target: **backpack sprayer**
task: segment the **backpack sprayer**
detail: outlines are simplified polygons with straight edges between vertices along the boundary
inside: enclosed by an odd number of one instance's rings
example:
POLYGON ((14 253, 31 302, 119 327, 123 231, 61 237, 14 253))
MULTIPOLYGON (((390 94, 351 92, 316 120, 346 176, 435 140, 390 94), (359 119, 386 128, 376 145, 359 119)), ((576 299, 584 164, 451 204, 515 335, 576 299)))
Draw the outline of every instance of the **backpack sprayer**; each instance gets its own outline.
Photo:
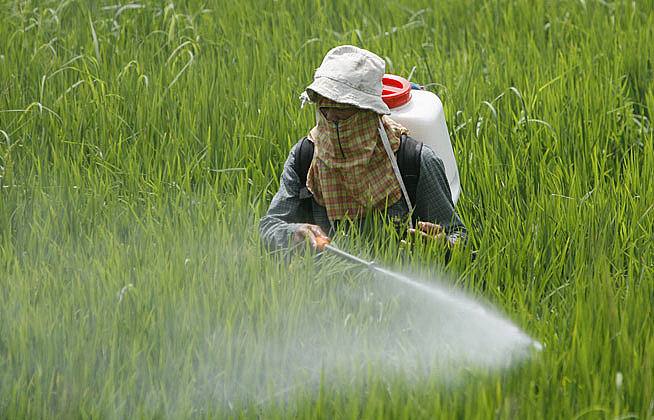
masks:
POLYGON ((460 179, 446 121, 442 102, 437 95, 397 75, 387 74, 382 78, 383 86, 382 99, 387 105, 391 111, 390 118, 408 129, 411 137, 427 145, 442 159, 451 192, 453 203, 456 204, 460 194, 460 179))

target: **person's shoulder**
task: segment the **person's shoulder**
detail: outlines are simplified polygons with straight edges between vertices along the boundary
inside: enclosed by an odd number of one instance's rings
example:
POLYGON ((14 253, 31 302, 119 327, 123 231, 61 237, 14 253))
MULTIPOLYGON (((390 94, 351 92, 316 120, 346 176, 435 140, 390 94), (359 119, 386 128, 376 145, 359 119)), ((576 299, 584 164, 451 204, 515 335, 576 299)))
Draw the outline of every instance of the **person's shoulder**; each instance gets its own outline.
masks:
POLYGON ((423 144, 421 155, 421 166, 426 167, 424 166, 431 167, 438 167, 443 168, 444 164, 442 160, 427 144, 423 144))

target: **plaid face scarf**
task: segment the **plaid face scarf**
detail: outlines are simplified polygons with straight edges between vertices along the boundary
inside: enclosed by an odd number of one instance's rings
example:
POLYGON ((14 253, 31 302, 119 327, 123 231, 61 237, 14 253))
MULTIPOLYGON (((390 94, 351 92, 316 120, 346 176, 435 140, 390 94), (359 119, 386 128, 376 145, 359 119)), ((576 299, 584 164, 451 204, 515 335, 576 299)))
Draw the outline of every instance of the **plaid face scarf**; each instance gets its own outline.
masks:
MULTIPOLYGON (((401 189, 395 176, 389 158, 384 149, 378 130, 378 114, 368 110, 360 110, 346 120, 336 121, 328 121, 320 110, 316 110, 317 124, 310 132, 308 136, 315 144, 315 152, 307 177, 307 186, 319 204, 326 207, 328 217, 331 221, 360 217, 370 210, 379 209, 396 202, 402 197, 401 189)), ((401 133, 407 133, 406 129, 383 115, 382 122, 387 133, 393 152, 398 151, 401 133)), ((356 108, 320 97, 316 107, 356 108)))

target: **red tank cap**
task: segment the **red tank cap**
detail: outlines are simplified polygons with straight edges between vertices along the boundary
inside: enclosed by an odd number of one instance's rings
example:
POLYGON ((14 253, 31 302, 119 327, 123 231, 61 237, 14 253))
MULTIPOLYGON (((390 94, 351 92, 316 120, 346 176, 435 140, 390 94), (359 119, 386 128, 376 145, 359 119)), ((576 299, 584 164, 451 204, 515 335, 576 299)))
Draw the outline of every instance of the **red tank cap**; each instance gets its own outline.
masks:
POLYGON ((385 74, 382 79, 383 85, 382 99, 390 109, 395 108, 408 103, 411 98, 411 84, 405 78, 395 75, 389 74, 385 74))

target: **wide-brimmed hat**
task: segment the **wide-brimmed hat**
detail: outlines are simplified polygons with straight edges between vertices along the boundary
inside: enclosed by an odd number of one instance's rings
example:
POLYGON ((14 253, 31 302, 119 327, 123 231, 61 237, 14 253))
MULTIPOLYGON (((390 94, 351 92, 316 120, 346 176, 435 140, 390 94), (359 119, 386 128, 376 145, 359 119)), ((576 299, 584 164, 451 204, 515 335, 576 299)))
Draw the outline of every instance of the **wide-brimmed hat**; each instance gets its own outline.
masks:
POLYGON ((331 49, 324 58, 320 66, 316 71, 314 77, 314 82, 306 88, 306 94, 312 102, 316 102, 319 95, 340 103, 350 104, 360 108, 372 110, 379 114, 390 114, 390 110, 382 99, 383 84, 382 79, 385 72, 385 61, 372 52, 350 45, 345 45, 331 49))

